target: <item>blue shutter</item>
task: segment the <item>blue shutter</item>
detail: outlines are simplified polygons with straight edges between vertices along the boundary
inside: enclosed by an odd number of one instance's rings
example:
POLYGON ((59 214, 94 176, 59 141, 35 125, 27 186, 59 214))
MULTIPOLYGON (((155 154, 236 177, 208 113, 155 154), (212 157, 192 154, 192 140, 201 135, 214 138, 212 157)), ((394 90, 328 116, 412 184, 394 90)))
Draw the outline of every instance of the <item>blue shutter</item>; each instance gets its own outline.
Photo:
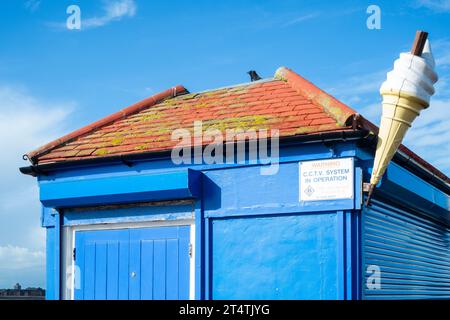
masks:
POLYGON ((363 256, 365 279, 364 284, 364 298, 369 299, 450 299, 450 230, 448 226, 418 213, 373 199, 370 206, 363 210, 363 256), (367 271, 370 265, 378 266, 381 272, 381 288, 370 290, 367 285, 367 281, 373 274, 367 271))

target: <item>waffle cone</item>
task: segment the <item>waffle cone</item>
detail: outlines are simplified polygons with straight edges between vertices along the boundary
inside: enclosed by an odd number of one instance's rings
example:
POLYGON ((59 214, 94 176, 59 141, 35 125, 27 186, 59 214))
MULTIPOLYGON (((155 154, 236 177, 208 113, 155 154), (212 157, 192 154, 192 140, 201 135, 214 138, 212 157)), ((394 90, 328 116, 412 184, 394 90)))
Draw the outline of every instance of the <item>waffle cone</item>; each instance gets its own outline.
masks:
POLYGON ((395 154, 402 142, 408 129, 410 128, 412 123, 422 110, 428 107, 428 103, 405 93, 381 92, 383 98, 382 109, 382 117, 378 135, 378 140, 372 174, 370 183, 376 185, 380 180, 386 170, 389 163, 395 154))

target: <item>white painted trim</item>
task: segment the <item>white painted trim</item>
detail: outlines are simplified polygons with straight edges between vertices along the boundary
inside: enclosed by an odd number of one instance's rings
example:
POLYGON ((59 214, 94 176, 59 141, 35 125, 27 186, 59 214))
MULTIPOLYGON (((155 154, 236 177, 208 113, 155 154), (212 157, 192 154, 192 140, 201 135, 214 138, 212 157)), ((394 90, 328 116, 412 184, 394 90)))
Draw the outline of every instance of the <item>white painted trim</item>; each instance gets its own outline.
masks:
POLYGON ((136 229, 137 228, 159 227, 170 226, 190 226, 190 242, 192 245, 192 255, 190 258, 190 284, 189 292, 190 300, 195 300, 195 225, 195 219, 179 219, 181 220, 150 221, 127 223, 115 223, 99 224, 72 226, 63 226, 62 239, 62 274, 64 278, 61 279, 62 299, 67 300, 73 300, 74 298, 75 264, 73 260, 72 254, 75 247, 75 236, 77 231, 98 230, 136 229), (69 289, 66 284, 66 279, 69 279, 70 283, 69 289), (70 273, 66 271, 70 269, 70 273))

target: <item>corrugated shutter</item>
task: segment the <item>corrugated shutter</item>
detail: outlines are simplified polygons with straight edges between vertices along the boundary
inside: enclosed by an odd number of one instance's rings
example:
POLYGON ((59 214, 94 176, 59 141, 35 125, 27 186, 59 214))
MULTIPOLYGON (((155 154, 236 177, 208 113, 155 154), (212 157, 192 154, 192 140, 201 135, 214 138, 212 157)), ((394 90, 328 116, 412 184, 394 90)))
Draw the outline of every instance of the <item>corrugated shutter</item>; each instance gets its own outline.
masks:
POLYGON ((363 258, 365 278, 363 291, 365 299, 450 299, 450 229, 442 223, 432 220, 424 216, 374 199, 369 207, 363 210, 363 258), (368 289, 366 280, 374 274, 366 271, 370 265, 378 266, 381 274, 381 287, 377 289, 368 289))

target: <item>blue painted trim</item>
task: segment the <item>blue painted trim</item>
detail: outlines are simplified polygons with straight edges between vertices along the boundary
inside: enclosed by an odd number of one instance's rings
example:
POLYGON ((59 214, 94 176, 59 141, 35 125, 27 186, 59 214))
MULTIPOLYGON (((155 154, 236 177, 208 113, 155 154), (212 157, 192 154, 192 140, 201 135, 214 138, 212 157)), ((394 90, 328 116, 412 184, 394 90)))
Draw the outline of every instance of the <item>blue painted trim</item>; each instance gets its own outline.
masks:
POLYGON ((450 196, 441 191, 395 163, 391 163, 388 167, 386 173, 379 189, 379 191, 383 192, 389 196, 389 198, 395 199, 407 206, 415 208, 445 223, 450 226, 450 196))
POLYGON ((317 201, 300 202, 297 204, 276 204, 256 206, 250 207, 228 208, 217 210, 213 212, 206 212, 204 217, 213 218, 228 217, 249 216, 283 214, 308 213, 316 213, 343 210, 350 210, 354 209, 354 199, 341 199, 337 200, 317 201))
POLYGON ((203 276, 204 264, 204 241, 203 237, 204 229, 204 223, 202 205, 202 201, 200 200, 195 201, 195 206, 194 210, 195 214, 195 300, 204 300, 203 292, 204 282, 203 276))
POLYGON ((355 201, 354 205, 354 209, 359 210, 361 209, 362 205, 363 189, 362 191, 363 175, 363 171, 361 167, 356 166, 356 162, 355 160, 354 175, 354 201, 355 201))
POLYGON ((337 214, 338 233, 337 246, 338 246, 337 250, 337 254, 338 254, 337 258, 338 264, 337 262, 338 282, 337 284, 338 288, 338 295, 337 299, 341 300, 345 300, 345 293, 346 289, 345 280, 345 239, 345 216, 342 211, 338 211, 337 214))
POLYGON ((81 179, 60 181, 46 182, 42 181, 40 185, 40 199, 43 204, 50 207, 61 207, 104 204, 107 203, 128 203, 140 201, 152 201, 189 198, 196 197, 199 193, 198 185, 199 173, 192 170, 179 170, 179 171, 154 174, 140 174, 115 176, 104 178, 81 179))
MULTIPOLYGON (((46 278, 47 282, 46 287, 46 300, 56 300, 60 299, 60 281, 61 277, 60 270, 60 256, 61 258, 60 249, 61 239, 60 220, 60 216, 57 211, 54 215, 54 226, 47 227, 46 244, 46 278)), ((50 209, 46 208, 43 210, 52 210, 50 209)))
POLYGON ((362 255, 361 244, 362 240, 361 235, 361 211, 360 210, 352 212, 352 245, 353 249, 352 251, 353 281, 353 285, 352 289, 353 293, 353 299, 357 300, 361 300, 362 285, 363 281, 362 266, 362 255))
MULTIPOLYGON (((388 167, 385 174, 377 186, 377 192, 383 193, 391 199, 395 200, 403 205, 425 213, 432 217, 441 221, 450 226, 450 196, 436 187, 432 185, 395 162, 391 162, 388 167)), ((358 164, 363 168, 366 182, 370 179, 370 175, 372 170, 373 160, 373 155, 360 148, 356 148, 356 157, 359 159, 358 164)))
POLYGON ((184 219, 193 219, 193 203, 186 203, 182 204, 166 204, 146 206, 147 205, 140 206, 111 208, 109 209, 95 209, 97 208, 83 210, 81 209, 68 209, 64 210, 63 221, 63 225, 69 226, 99 224, 128 223, 135 223, 149 221, 170 221, 184 219))
POLYGON ((42 227, 52 227, 56 226, 57 222, 57 220, 56 218, 58 214, 58 211, 55 209, 42 206, 41 221, 42 227))
POLYGON ((345 272, 345 300, 353 300, 353 285, 354 281, 353 272, 353 241, 352 236, 353 238, 352 223, 352 216, 350 211, 343 212, 345 219, 345 272))
POLYGON ((205 243, 204 256, 204 264, 205 268, 204 275, 204 300, 211 300, 212 298, 212 247, 211 240, 212 242, 211 231, 211 219, 205 216, 205 228, 204 239, 205 243))
POLYGON ((349 254, 351 258, 350 264, 352 268, 352 271, 350 276, 352 284, 350 289, 352 293, 349 298, 353 300, 360 300, 362 290, 363 276, 361 268, 362 263, 361 248, 361 209, 363 205, 364 198, 363 191, 364 171, 359 160, 355 160, 355 165, 355 198, 355 210, 352 211, 349 218, 351 222, 348 231, 352 235, 348 242, 351 244, 349 248, 349 254))
MULTIPOLYGON (((108 164, 95 164, 87 166, 77 166, 70 168, 60 169, 51 173, 46 176, 38 176, 39 184, 50 183, 57 181, 69 181, 79 179, 80 175, 90 179, 102 178, 116 176, 122 176, 125 174, 134 174, 139 173, 140 175, 155 174, 164 174, 168 172, 190 170, 197 171, 218 170, 222 169, 260 166, 261 164, 242 163, 224 164, 192 164, 184 164, 176 165, 172 162, 170 157, 158 158, 133 162, 133 166, 129 167, 120 162, 108 164)), ((335 143, 332 149, 329 148, 320 143, 316 143, 297 146, 280 146, 279 164, 311 160, 329 159, 339 157, 354 157, 356 154, 354 142, 343 142, 341 143, 335 143)))
POLYGON ((60 300, 61 286, 61 279, 62 281, 61 272, 61 217, 59 213, 59 211, 56 216, 55 235, 56 236, 55 261, 55 295, 56 299, 60 300))
POLYGON ((55 227, 47 227, 46 230, 46 300, 56 300, 55 295, 54 266, 55 254, 54 250, 55 250, 55 227))
MULTIPOLYGON (((361 263, 360 264, 361 270, 360 274, 361 284, 359 287, 360 289, 360 296, 362 300, 366 299, 365 295, 366 277, 366 270, 365 266, 366 266, 365 242, 364 240, 366 235, 365 234, 365 230, 364 226, 366 225, 366 208, 368 208, 364 206, 362 210, 360 212, 360 236, 359 238, 361 263)), ((363 198, 364 202, 366 197, 363 198)))
POLYGON ((338 247, 338 255, 337 259, 338 263, 338 299, 343 300, 349 300, 358 299, 359 289, 358 273, 359 269, 358 267, 359 263, 358 255, 359 253, 357 244, 359 240, 358 233, 358 221, 354 212, 350 211, 337 211, 338 235, 337 243, 338 247))

